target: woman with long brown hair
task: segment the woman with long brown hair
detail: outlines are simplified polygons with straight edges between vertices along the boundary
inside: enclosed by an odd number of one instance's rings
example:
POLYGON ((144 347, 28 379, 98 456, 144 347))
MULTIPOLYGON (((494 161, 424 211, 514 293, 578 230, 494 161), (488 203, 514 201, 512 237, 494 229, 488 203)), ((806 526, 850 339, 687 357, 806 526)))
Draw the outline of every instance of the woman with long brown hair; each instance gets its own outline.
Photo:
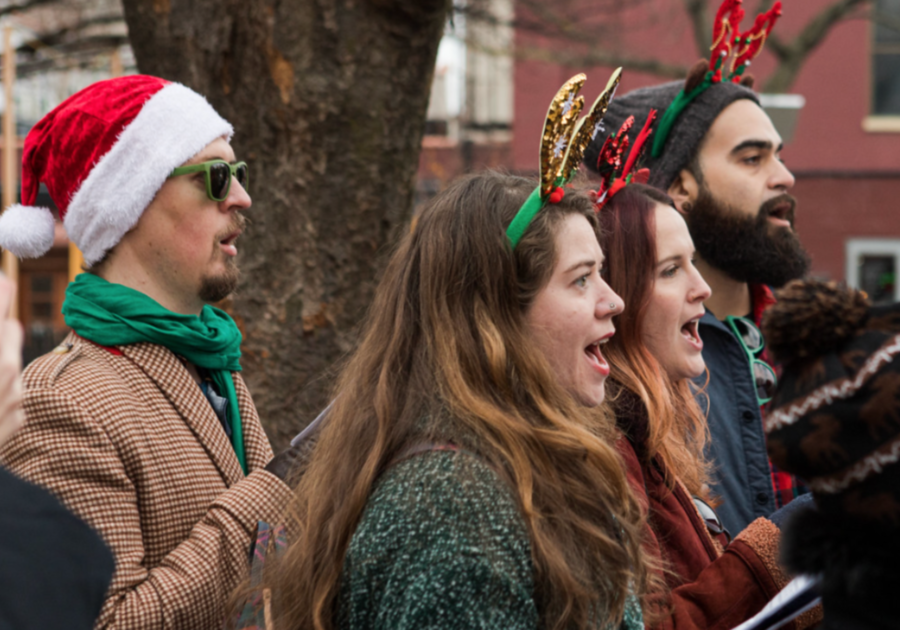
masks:
POLYGON ((539 211, 516 246, 512 247, 505 231, 536 186, 531 180, 487 173, 459 180, 432 200, 388 264, 358 346, 337 383, 335 403, 299 479, 289 517, 297 534, 285 557, 267 574, 264 586, 273 589, 278 628, 610 628, 642 629, 641 610, 633 593, 644 591, 647 580, 640 543, 640 512, 614 447, 614 423, 600 409, 608 368, 601 349, 615 331, 610 319, 623 305, 600 276, 603 260, 592 203, 586 195, 569 191, 539 211))
POLYGON ((611 367, 609 398, 622 436, 617 443, 632 484, 647 515, 645 546, 648 556, 661 562, 665 588, 651 594, 649 607, 657 616, 653 628, 684 629, 733 628, 758 612, 788 581, 778 564, 779 523, 791 506, 767 519, 759 518, 730 542, 709 503, 715 503, 707 485, 709 464, 705 454, 708 432, 703 414, 696 400, 697 389, 692 381, 706 372, 697 322, 704 314, 703 302, 711 292, 693 264, 694 248, 687 226, 667 195, 651 187, 633 182, 606 199, 599 210, 601 245, 607 256, 605 276, 611 287, 624 298, 626 316, 617 318, 618 333, 605 348, 611 367))

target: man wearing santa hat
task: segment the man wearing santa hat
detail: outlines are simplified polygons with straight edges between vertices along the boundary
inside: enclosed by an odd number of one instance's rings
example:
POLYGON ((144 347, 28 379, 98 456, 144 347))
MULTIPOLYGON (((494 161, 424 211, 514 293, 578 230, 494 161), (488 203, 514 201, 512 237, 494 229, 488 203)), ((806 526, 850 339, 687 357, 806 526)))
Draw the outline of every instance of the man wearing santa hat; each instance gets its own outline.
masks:
POLYGON ((250 204, 247 166, 237 161, 229 143, 233 130, 200 95, 181 85, 139 74, 96 83, 63 102, 29 132, 23 149, 22 204, 7 209, 0 218, 0 245, 20 257, 41 256, 52 244, 54 217, 48 209, 32 207, 41 182, 46 185, 71 240, 82 250, 88 270, 68 286, 63 313, 72 331, 57 349, 33 362, 25 372, 25 426, 0 450, 0 460, 17 475, 50 489, 64 504, 99 532, 116 557, 116 570, 96 627, 213 629, 221 627, 229 594, 244 576, 257 521, 276 521, 291 492, 281 479, 284 466, 275 458, 240 373, 240 332, 229 315, 208 305, 227 296, 237 285, 236 247, 250 204))

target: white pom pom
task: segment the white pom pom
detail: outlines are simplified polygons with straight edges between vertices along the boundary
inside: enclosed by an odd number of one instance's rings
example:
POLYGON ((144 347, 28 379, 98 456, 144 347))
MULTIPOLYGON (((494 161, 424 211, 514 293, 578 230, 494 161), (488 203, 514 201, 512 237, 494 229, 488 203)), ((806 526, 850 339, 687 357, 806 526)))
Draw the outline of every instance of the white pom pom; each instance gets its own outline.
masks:
POLYGON ((54 237, 54 216, 48 208, 15 204, 6 209, 0 216, 0 247, 7 249, 20 258, 35 258, 41 256, 52 248, 54 237))

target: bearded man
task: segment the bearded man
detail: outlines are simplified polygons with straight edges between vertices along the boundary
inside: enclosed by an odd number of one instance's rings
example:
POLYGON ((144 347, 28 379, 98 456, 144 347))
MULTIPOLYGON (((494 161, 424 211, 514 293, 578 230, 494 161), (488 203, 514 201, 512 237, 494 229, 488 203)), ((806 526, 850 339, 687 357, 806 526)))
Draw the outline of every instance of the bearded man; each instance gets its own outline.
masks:
POLYGON ((115 573, 95 627, 198 630, 222 628, 228 596, 247 572, 248 554, 258 521, 275 522, 290 495, 239 370, 241 334, 229 315, 209 305, 231 294, 238 280, 235 242, 243 229, 250 202, 246 164, 236 161, 230 143, 232 128, 200 95, 181 85, 148 76, 130 76, 96 83, 67 99, 38 123, 25 139, 22 177, 24 206, 9 207, 0 219, 0 245, 20 256, 40 256, 52 246, 54 219, 48 209, 32 207, 40 183, 45 183, 73 242, 82 250, 88 270, 68 286, 62 314, 72 331, 57 349, 33 362, 24 373, 25 425, 0 451, 3 463, 17 475, 51 490, 70 509, 98 531, 116 557, 115 573))
MULTIPOLYGON (((805 274, 810 262, 794 231, 796 201, 789 193, 795 179, 781 160, 782 140, 751 88, 752 81, 709 80, 713 73, 706 61, 697 63, 686 80, 638 89, 612 101, 603 124, 616 131, 628 116, 635 115, 631 141, 654 109, 660 114, 654 126, 653 151, 645 154, 644 166, 649 167, 649 183, 667 192, 686 219, 697 253, 696 266, 713 291, 705 304, 707 311, 694 332, 701 338, 710 381, 698 399, 708 412, 715 494, 722 500, 717 512, 730 533, 740 532, 757 517, 766 517, 805 491, 795 478, 774 468, 767 457, 761 410, 772 395, 777 376, 768 363, 759 324, 763 311, 774 302, 771 290, 805 274)), ((607 134, 599 134, 586 153, 585 163, 596 171, 598 155, 607 134)))

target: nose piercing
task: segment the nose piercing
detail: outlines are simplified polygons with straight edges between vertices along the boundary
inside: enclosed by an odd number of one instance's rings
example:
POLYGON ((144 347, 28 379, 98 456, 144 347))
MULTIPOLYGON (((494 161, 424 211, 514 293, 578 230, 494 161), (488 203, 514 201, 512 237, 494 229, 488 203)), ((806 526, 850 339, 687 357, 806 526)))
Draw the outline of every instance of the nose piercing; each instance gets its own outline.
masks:
POLYGON ((617 309, 617 305, 614 303, 610 303, 609 305, 609 309, 614 311, 615 310, 617 309))

